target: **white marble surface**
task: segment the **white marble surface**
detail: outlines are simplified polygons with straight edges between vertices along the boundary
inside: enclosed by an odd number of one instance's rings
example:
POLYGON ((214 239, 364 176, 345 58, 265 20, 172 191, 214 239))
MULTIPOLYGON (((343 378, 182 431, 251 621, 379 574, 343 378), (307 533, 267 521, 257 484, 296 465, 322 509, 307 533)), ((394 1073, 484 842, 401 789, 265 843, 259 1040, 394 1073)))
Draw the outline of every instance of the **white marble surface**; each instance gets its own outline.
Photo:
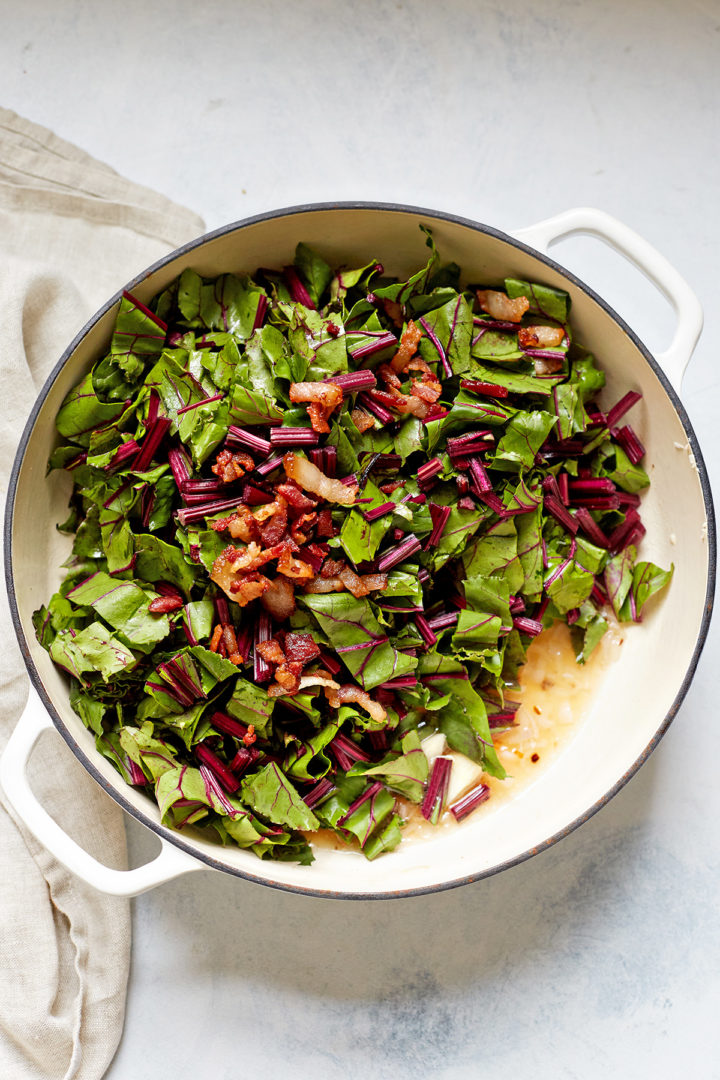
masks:
MULTIPOLYGON (((720 464, 718 425, 718 154, 720 4, 711 0, 578 2, 366 2, 222 0, 104 3, 0 0, 0 102, 52 128, 128 175, 196 208, 212 227, 272 207, 323 199, 382 199, 446 209, 510 229, 580 204, 599 205, 634 227, 671 259, 696 289, 706 309, 706 328, 682 393, 713 478, 720 464)), ((324 1080, 504 1077, 543 1079, 720 1077, 718 874, 720 864, 715 675, 720 654, 716 625, 682 710, 656 754, 608 808, 554 849, 499 877, 435 897, 353 904, 289 896, 208 872, 175 882, 134 902, 134 948, 125 1035, 109 1076, 113 1080, 261 1077, 324 1080)), ((651 287, 596 243, 574 240, 555 253, 612 302, 653 348, 666 344, 673 319, 651 287)), ((153 849, 142 829, 132 826, 129 839, 136 859, 153 849)))

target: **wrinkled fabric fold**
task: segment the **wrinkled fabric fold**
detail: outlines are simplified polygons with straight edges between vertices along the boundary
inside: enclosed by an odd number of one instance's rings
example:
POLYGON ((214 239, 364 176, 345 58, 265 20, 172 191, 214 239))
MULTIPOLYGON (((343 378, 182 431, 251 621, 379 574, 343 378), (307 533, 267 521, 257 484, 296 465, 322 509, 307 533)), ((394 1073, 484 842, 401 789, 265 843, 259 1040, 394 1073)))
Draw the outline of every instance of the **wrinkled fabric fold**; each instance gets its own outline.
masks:
MULTIPOLYGON (((10 468, 22 429, 38 392, 62 352, 93 312, 134 275, 173 248, 204 231, 203 220, 157 193, 133 183, 48 130, 0 108, 0 314, 3 342, 0 358, 3 406, 0 416, 0 492, 4 508, 10 468)), ((0 1077, 16 1080, 94 1080, 105 1074, 122 1032, 130 951, 129 902, 97 893, 69 874, 15 819, 0 791, 0 921, 0 1077)), ((127 864, 122 812, 81 767, 60 737, 49 731, 40 741, 30 764, 30 783, 44 806, 70 835, 102 862, 122 870, 127 864)), ((28 679, 16 642, 4 588, 0 605, 3 647, 0 651, 0 753, 20 715, 27 696, 28 679)))

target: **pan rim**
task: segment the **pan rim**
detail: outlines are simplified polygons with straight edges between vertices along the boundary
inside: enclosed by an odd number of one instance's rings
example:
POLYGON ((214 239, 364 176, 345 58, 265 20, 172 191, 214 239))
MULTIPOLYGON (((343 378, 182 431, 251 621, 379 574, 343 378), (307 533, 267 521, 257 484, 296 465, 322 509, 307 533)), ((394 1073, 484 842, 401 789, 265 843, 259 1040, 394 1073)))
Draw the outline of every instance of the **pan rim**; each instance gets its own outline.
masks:
POLYGON ((311 202, 280 208, 235 221, 197 237, 162 257, 128 282, 123 288, 130 291, 164 266, 215 239, 256 224, 306 213, 352 210, 391 212, 451 222, 501 241, 529 255, 560 274, 593 301, 618 325, 655 373, 681 423, 694 456, 707 519, 707 579, 703 614, 689 665, 672 704, 647 745, 616 783, 587 809, 541 843, 494 866, 447 881, 411 888, 369 892, 335 890, 277 881, 224 863, 188 843, 176 832, 150 820, 125 797, 121 789, 108 782, 70 733, 47 692, 31 655, 19 615, 14 579, 12 553, 12 528, 19 475, 32 432, 46 398, 64 366, 93 327, 120 299, 124 290, 120 289, 93 315, 69 343, 40 390, 21 435, 9 479, 4 522, 4 565, 10 611, 19 646, 30 678, 60 735, 87 771, 126 813, 162 838, 210 868, 281 891, 328 899, 381 900, 419 896, 448 890, 487 878, 520 864, 555 845, 596 814, 629 782, 663 738, 685 697, 694 676, 708 633, 713 609, 716 575, 716 529, 712 494, 707 469, 692 425, 680 398, 659 364, 625 320, 600 296, 580 278, 559 263, 520 240, 496 228, 452 213, 404 204, 369 201, 311 202))

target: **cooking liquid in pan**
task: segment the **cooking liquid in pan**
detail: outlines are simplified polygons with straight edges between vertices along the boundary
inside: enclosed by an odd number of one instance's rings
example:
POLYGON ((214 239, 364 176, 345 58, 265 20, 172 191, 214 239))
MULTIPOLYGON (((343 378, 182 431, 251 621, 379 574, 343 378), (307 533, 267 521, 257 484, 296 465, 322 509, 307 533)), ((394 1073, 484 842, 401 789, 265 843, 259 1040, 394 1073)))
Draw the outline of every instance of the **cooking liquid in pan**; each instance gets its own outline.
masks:
MULTIPOLYGON (((491 810, 528 787, 553 760, 569 739, 584 716, 609 665, 618 657, 623 639, 623 629, 611 620, 609 629, 585 665, 577 665, 568 626, 559 622, 536 638, 529 647, 527 661, 519 673, 520 689, 510 690, 508 698, 522 703, 516 714, 516 725, 504 732, 495 734, 493 740, 500 760, 508 775, 504 781, 486 776, 482 779, 490 786, 491 796, 467 820, 491 810)), ((438 836, 438 830, 458 828, 452 813, 445 811, 437 825, 432 825, 423 818, 417 805, 398 797, 399 809, 407 824, 403 831, 403 841, 429 840, 438 836)), ((342 851, 351 851, 332 831, 307 834, 314 846, 342 851)))

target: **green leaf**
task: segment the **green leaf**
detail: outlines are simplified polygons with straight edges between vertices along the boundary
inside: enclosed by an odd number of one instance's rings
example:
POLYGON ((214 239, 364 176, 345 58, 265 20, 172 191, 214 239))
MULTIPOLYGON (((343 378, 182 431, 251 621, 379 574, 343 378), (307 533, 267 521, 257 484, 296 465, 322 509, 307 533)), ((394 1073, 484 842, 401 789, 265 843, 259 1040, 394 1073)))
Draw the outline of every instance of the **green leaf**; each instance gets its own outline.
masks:
POLYGON ((617 444, 604 444, 598 448, 592 462, 591 469, 594 476, 607 477, 612 480, 623 490, 630 493, 636 493, 649 486, 650 480, 644 469, 639 465, 633 465, 624 450, 617 444))
POLYGON ((271 730, 271 718, 276 699, 270 698, 264 688, 255 685, 244 678, 238 677, 231 697, 225 707, 225 711, 236 719, 247 725, 253 724, 259 737, 266 738, 270 736, 271 730))
POLYGON ((283 412, 273 400, 263 394, 237 383, 233 388, 229 416, 231 423, 240 426, 266 425, 283 419, 283 412))
POLYGON ((424 789, 428 776, 428 760, 420 745, 420 739, 416 730, 410 730, 402 739, 402 754, 388 754, 379 764, 369 767, 362 763, 355 764, 348 775, 362 775, 366 777, 376 777, 382 779, 388 787, 402 794, 413 802, 418 803, 422 800, 424 789))
POLYGON ((80 631, 69 629, 59 631, 52 643, 49 651, 53 660, 72 674, 84 685, 89 685, 81 675, 86 672, 98 672, 106 683, 112 676, 124 670, 134 667, 137 661, 133 653, 100 622, 94 622, 80 631))
MULTIPOLYGON (((188 597, 197 578, 200 567, 191 564, 185 559, 181 550, 151 534, 138 534, 134 540, 134 549, 136 557, 135 572, 140 579, 147 582, 167 582, 175 585, 188 597)), ((217 537, 217 533, 212 532, 213 537, 217 537)))
POLYGON ((636 556, 636 548, 631 544, 607 562, 604 573, 604 580, 607 594, 617 618, 622 619, 623 605, 633 582, 633 567, 636 556))
POLYGON ((553 288, 549 286, 506 277, 505 282, 505 290, 511 299, 521 296, 527 297, 530 302, 528 313, 541 316, 545 318, 563 323, 567 321, 570 303, 570 298, 566 291, 553 288))
POLYGON ((73 438, 79 442, 88 441, 91 432, 118 419, 125 410, 124 404, 104 403, 98 398, 93 386, 92 373, 88 373, 81 382, 68 393, 56 417, 56 426, 59 433, 66 437, 73 438))
POLYGON ((444 305, 421 316, 420 325, 424 332, 419 346, 422 357, 429 363, 441 361, 444 355, 456 376, 466 373, 471 366, 470 355, 470 348, 473 329, 473 318, 472 309, 465 296, 456 294, 444 305), (437 346, 428 333, 428 327, 442 348, 442 355, 438 351, 437 346))
POLYGON ((298 270, 316 307, 320 307, 321 298, 333 278, 333 270, 321 256, 307 245, 301 242, 297 246, 295 252, 294 263, 298 270))
POLYGON ((510 419, 499 442, 492 460, 493 467, 518 472, 521 468, 529 469, 533 467, 537 452, 548 436, 556 423, 556 417, 546 412, 532 411, 534 412, 519 412, 510 419))
POLYGON ((100 571, 78 585, 68 593, 68 599, 82 606, 90 606, 112 627, 117 631, 121 640, 130 647, 149 652, 170 633, 170 624, 167 615, 150 613, 149 604, 156 594, 147 592, 132 581, 119 581, 100 571))
POLYGON ((283 774, 275 762, 271 762, 258 772, 244 778, 241 787, 242 801, 271 822, 294 829, 305 830, 316 830, 319 826, 319 822, 293 785, 283 774))
POLYGON ((417 661, 414 657, 398 652, 387 638, 373 613, 370 603, 364 598, 355 598, 349 592, 336 594, 304 595, 299 602, 313 612, 321 628, 347 668, 364 689, 369 690, 383 682, 410 672, 415 668, 417 661))
MULTIPOLYGON (((638 620, 645 605, 650 598, 669 584, 672 578, 674 570, 674 565, 667 571, 651 562, 641 561, 634 565, 631 592, 635 602, 635 614, 638 620)), ((634 619, 629 594, 623 603, 621 617, 624 622, 634 619)))
POLYGON ((438 729, 444 733, 450 748, 456 750, 475 762, 482 765, 486 772, 501 779, 505 777, 505 771, 500 763, 493 745, 485 705, 482 698, 473 687, 469 680, 459 679, 448 679, 433 681, 433 689, 440 693, 450 693, 451 700, 439 716, 438 729))

